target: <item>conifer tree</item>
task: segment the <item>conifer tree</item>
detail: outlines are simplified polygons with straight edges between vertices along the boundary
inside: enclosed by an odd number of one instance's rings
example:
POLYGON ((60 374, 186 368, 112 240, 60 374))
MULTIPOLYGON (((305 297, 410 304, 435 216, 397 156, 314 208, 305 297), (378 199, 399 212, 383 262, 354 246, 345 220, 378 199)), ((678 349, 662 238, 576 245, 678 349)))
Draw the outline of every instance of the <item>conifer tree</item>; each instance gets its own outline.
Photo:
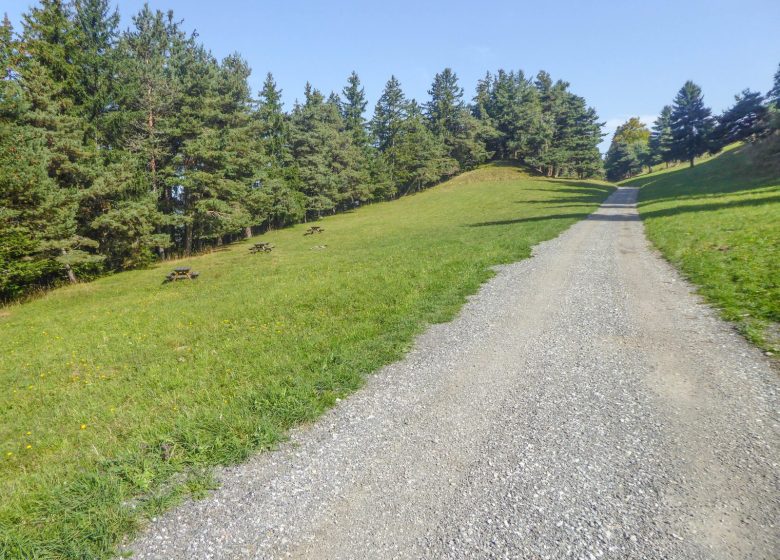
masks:
POLYGON ((428 120, 431 131, 436 135, 445 140, 454 135, 459 127, 459 120, 464 106, 463 99, 463 89, 459 86, 457 75, 449 68, 445 68, 442 72, 435 75, 431 88, 428 92, 430 99, 424 106, 424 113, 428 120))
POLYGON ((754 92, 746 89, 736 96, 734 105, 725 110, 718 118, 712 134, 712 143, 714 148, 719 149, 730 143, 745 140, 755 140, 764 133, 766 126, 767 108, 764 104, 764 97, 758 92, 754 92))
POLYGON ((167 180, 171 172, 170 161, 173 154, 172 121, 181 100, 181 85, 173 71, 175 62, 172 58, 192 47, 193 39, 186 37, 172 13, 153 12, 147 4, 133 19, 133 28, 124 34, 120 45, 123 62, 118 77, 128 86, 123 90, 120 102, 124 108, 123 115, 124 145, 145 162, 150 190, 161 198, 161 210, 168 212, 172 208, 173 194, 167 180))
POLYGON ((689 161, 690 166, 693 167, 695 158, 705 153, 710 147, 710 136, 713 126, 713 122, 710 109, 704 105, 701 88, 691 81, 687 81, 679 91, 674 100, 671 117, 672 139, 672 154, 676 159, 689 161))
POLYGON ((370 124, 370 129, 374 145, 382 153, 386 163, 388 179, 392 185, 396 185, 396 163, 395 159, 396 155, 393 149, 407 114, 408 103, 402 91, 400 82, 392 75, 386 84, 382 94, 375 107, 374 114, 370 124))
POLYGON ((671 105, 665 105, 659 116, 654 122, 651 133, 650 142, 651 157, 654 163, 664 163, 668 165, 673 159, 672 146, 673 139, 671 126, 672 110, 671 105))
POLYGON ((43 234, 48 228, 49 209, 57 206, 53 198, 57 193, 57 185, 48 175, 45 163, 49 156, 44 135, 24 121, 24 115, 29 109, 29 103, 17 79, 22 56, 18 42, 14 39, 12 26, 6 15, 0 28, 0 128, 0 301, 23 294, 27 287, 56 278, 60 265, 42 251, 43 234))
POLYGON ((78 89, 74 62, 77 50, 75 29, 69 7, 59 0, 44 0, 23 17, 22 47, 27 56, 20 58, 19 65, 20 82, 30 106, 22 117, 26 124, 35 128, 43 137, 47 147, 46 172, 56 185, 46 199, 47 211, 54 216, 42 235, 41 248, 56 259, 69 281, 76 282, 79 269, 94 269, 103 258, 94 253, 98 243, 87 235, 87 222, 89 217, 80 212, 84 198, 88 196, 98 169, 95 154, 84 146, 86 123, 79 113, 75 103, 78 89))
POLYGON ((360 151, 353 143, 351 135, 346 132, 336 99, 332 96, 327 102, 320 92, 307 83, 304 104, 296 107, 292 116, 292 154, 295 159, 302 191, 306 195, 308 215, 312 217, 318 217, 344 207, 357 200, 365 199, 369 186, 368 170, 361 164, 360 151))
POLYGON ((408 102, 405 111, 406 117, 402 122, 395 142, 388 150, 389 155, 395 163, 395 181, 402 194, 416 191, 440 181, 442 178, 454 175, 458 170, 458 165, 456 161, 448 156, 446 147, 442 139, 433 134, 426 125, 424 116, 416 102, 413 100, 408 102))
POLYGON ((74 55, 76 96, 75 102, 88 125, 87 140, 99 147, 112 143, 108 133, 107 113, 116 109, 117 101, 116 90, 120 84, 115 80, 117 67, 116 45, 118 41, 119 14, 116 8, 112 11, 108 0, 74 0, 74 28, 76 50, 74 55))
POLYGON ((366 129, 366 122, 364 118, 364 114, 367 104, 364 91, 362 87, 357 73, 353 71, 348 79, 348 83, 342 91, 344 100, 341 106, 341 111, 346 131, 351 134, 354 142, 357 146, 364 146, 368 144, 368 137, 366 129))
POLYGON ((400 83, 394 75, 386 84, 382 94, 376 105, 370 127, 375 144, 380 151, 385 151, 392 147, 405 117, 408 103, 402 91, 400 83))
POLYGON ((259 123, 259 132, 266 154, 277 167, 281 168, 289 159, 289 123, 283 110, 282 95, 282 90, 278 89, 272 74, 268 72, 262 88, 259 94, 260 99, 257 104, 256 117, 259 123))
POLYGON ((766 97, 768 105, 775 110, 780 111, 780 64, 778 64, 778 68, 774 75, 773 86, 767 94, 766 97))

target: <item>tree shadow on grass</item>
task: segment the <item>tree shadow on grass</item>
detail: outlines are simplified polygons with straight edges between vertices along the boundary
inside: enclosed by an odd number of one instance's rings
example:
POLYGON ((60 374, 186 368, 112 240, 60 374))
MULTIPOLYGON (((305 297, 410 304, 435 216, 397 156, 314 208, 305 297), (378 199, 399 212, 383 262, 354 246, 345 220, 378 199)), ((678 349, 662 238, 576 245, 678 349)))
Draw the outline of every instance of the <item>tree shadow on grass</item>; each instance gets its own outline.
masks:
POLYGON ((551 189, 531 188, 524 188, 523 191, 528 191, 541 192, 549 194, 557 194, 562 193, 577 194, 583 196, 593 196, 594 198, 599 200, 614 190, 612 187, 605 186, 601 187, 596 185, 585 184, 589 186, 577 186, 577 184, 573 184, 569 187, 551 189))
POLYGON ((776 189, 780 183, 780 178, 767 171, 760 176, 756 176, 756 171, 748 156, 744 151, 748 147, 742 147, 700 163, 692 168, 687 167, 675 170, 659 175, 635 177, 624 182, 620 185, 641 187, 640 206, 669 201, 677 202, 690 199, 695 199, 732 194, 758 194, 776 189))
POLYGON ((583 219, 601 221, 638 221, 639 217, 635 214, 629 215, 621 215, 593 214, 589 215, 582 213, 569 213, 565 214, 555 214, 513 219, 482 222, 467 225, 469 227, 501 226, 518 224, 539 222, 551 220, 574 219, 583 219))
MULTIPOLYGON (((589 215, 581 213, 551 214, 546 215, 468 224, 468 227, 500 226, 524 223, 529 223, 562 219, 583 219, 599 221, 638 221, 642 219, 664 217, 687 213, 695 213, 722 210, 732 208, 759 206, 770 203, 780 202, 780 195, 777 196, 719 203, 687 205, 641 213, 641 217, 635 214, 604 214, 596 213, 589 215)), ((608 204, 610 205, 602 205, 602 208, 629 208, 634 205, 608 204)))
POLYGON ((681 214, 714 211, 733 208, 762 206, 773 203, 780 203, 780 195, 767 197, 755 198, 744 200, 737 200, 719 203, 715 202, 706 204, 692 204, 642 212, 641 215, 643 219, 649 218, 666 217, 681 214))

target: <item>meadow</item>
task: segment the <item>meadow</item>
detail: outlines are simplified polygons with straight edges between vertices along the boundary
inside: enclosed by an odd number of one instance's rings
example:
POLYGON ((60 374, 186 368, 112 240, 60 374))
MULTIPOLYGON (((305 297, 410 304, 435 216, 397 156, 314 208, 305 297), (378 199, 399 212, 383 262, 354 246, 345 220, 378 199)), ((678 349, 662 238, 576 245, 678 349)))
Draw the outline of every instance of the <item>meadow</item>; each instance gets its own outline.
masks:
POLYGON ((724 318, 733 322, 746 337, 769 353, 777 353, 780 349, 780 169, 762 158, 763 153, 753 146, 732 145, 719 155, 704 159, 692 168, 684 166, 661 170, 626 181, 622 184, 642 187, 639 194, 639 209, 648 237, 667 259, 681 270, 699 289, 700 293, 720 310, 724 318))
POLYGON ((365 375, 402 356, 426 325, 451 319, 465 301, 492 273, 491 266, 529 257, 532 245, 555 236, 593 210, 613 189, 601 183, 533 178, 513 166, 492 164, 421 193, 321 220, 324 233, 304 237, 306 224, 269 233, 210 254, 120 274, 56 290, 34 300, 0 308, 0 403, 0 558, 105 558, 151 516, 190 496, 197 498, 214 486, 213 467, 239 462, 255 451, 272 448, 291 426, 309 422, 362 384, 365 375), (164 277, 175 266, 190 266, 201 273, 198 280, 162 284, 164 277), (269 254, 249 254, 248 247, 259 240, 275 244, 269 254))

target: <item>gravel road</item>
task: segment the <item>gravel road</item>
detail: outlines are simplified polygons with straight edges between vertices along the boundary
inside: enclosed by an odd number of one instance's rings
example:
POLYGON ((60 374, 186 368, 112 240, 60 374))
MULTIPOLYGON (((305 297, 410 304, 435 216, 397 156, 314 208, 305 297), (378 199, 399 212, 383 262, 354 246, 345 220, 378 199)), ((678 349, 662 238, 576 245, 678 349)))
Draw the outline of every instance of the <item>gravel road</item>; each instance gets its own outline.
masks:
POLYGON ((697 297, 689 285, 649 247, 635 209, 636 189, 619 188, 596 213, 535 250, 533 258, 504 267, 473 297, 454 321, 429 328, 406 358, 372 375, 363 389, 342 402, 313 425, 294 431, 289 444, 220 473, 222 486, 206 499, 185 505, 153 521, 145 534, 127 548, 143 559, 270 558, 364 559, 403 558, 671 558, 675 559, 778 558, 780 554, 780 426, 777 370, 697 297))

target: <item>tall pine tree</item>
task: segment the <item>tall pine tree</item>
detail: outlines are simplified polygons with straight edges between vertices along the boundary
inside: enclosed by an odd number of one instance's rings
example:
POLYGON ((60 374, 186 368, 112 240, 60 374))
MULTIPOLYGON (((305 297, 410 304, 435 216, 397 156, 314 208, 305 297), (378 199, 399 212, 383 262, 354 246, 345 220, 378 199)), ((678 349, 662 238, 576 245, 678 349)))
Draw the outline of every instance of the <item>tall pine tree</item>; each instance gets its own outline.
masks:
POLYGON ((707 152, 710 147, 710 137, 713 126, 713 120, 711 116, 711 110, 704 105, 701 88, 691 81, 687 81, 678 92, 673 102, 671 119, 672 139, 672 154, 675 159, 686 161, 693 167, 695 158, 707 152))
POLYGON ((673 154, 673 140, 671 124, 672 120, 672 108, 669 104, 663 107, 659 116, 654 122, 651 133, 650 142, 651 157, 654 163, 664 163, 668 165, 674 159, 673 154))

